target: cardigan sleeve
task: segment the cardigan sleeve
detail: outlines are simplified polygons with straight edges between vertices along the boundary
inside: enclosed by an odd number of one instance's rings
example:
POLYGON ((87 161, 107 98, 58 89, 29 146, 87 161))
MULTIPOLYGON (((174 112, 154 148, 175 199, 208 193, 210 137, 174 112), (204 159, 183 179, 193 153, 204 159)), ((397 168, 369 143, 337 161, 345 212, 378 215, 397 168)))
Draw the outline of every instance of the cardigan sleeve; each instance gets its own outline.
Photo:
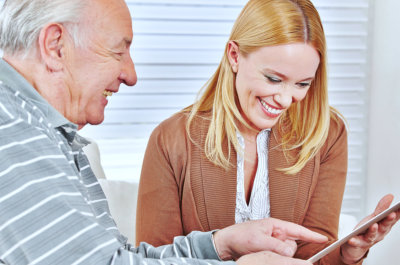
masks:
POLYGON ((179 150, 174 150, 174 146, 167 146, 165 138, 165 129, 162 122, 153 132, 150 137, 143 161, 139 187, 138 198, 136 221, 136 245, 138 245, 142 240, 156 246, 172 243, 174 236, 183 234, 181 215, 179 191, 179 184, 176 180, 176 169, 171 164, 169 152, 176 154, 179 150))
MULTIPOLYGON (((321 154, 318 179, 305 216, 302 225, 312 230, 328 236, 329 240, 328 244, 313 244, 301 242, 298 247, 296 257, 306 259, 312 256, 330 244, 337 240, 339 219, 346 179, 348 158, 347 143, 347 132, 343 121, 339 118, 336 121, 331 119, 330 130, 326 143, 321 150, 321 154)), ((315 264, 324 265, 338 265, 345 264, 341 261, 340 252, 340 247, 323 258, 315 264)))

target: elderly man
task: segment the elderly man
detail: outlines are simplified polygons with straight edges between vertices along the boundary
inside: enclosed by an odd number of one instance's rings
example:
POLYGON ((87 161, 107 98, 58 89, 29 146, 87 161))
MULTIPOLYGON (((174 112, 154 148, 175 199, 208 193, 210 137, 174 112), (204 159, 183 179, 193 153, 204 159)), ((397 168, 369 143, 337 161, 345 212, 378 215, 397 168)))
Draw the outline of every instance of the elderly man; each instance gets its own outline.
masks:
POLYGON ((131 18, 124 0, 6 0, 0 14, 0 47, 4 52, 4 58, 0 63, 0 264, 210 264, 311 264, 307 262, 290 258, 295 251, 297 239, 315 242, 325 242, 324 237, 297 225, 273 219, 267 219, 233 226, 214 232, 205 233, 195 232, 186 237, 177 237, 172 245, 154 248, 144 242, 136 249, 126 243, 126 238, 120 234, 109 212, 105 197, 82 150, 88 141, 78 135, 76 130, 86 124, 100 124, 103 120, 108 96, 118 91, 120 84, 135 85, 136 74, 129 52, 132 36, 131 18))

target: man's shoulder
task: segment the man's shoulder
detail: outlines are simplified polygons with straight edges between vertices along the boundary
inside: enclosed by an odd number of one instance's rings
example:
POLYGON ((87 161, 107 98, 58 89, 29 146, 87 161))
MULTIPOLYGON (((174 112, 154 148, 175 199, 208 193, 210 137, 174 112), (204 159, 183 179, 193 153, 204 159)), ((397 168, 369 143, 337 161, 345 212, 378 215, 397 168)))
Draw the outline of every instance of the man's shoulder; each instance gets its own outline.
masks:
MULTIPOLYGON (((56 138, 54 129, 50 125, 43 114, 40 109, 16 92, 5 86, 0 85, 0 88, 2 92, 2 96, 0 99, 0 135, 1 133, 0 145, 9 144, 15 142, 19 142, 23 143, 32 139, 38 138, 43 139, 41 142, 42 145, 45 138, 56 138)), ((34 145, 37 141, 32 141, 29 145, 34 145)))
POLYGON ((16 97, 12 90, 9 89, 9 87, 1 83, 0 84, 1 95, 0 100, 0 124, 8 123, 9 122, 15 119, 18 115, 18 109, 22 106, 18 106, 16 97))
POLYGON ((48 123, 45 115, 39 107, 35 102, 26 97, 22 94, 15 90, 3 84, 0 84, 1 95, 0 102, 0 125, 5 125, 17 121, 22 121, 31 125, 35 127, 41 127, 45 128, 48 123))

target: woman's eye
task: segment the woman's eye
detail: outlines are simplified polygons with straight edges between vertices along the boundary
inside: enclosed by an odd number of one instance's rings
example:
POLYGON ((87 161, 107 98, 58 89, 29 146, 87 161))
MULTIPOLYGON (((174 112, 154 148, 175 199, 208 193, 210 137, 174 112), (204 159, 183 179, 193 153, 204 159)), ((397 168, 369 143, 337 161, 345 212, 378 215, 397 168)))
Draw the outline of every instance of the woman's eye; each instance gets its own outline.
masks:
POLYGON ((306 88, 310 86, 312 84, 308 82, 303 82, 305 83, 298 83, 298 86, 302 88, 306 88))
POLYGON ((273 83, 280 83, 281 81, 281 80, 275 77, 267 76, 266 77, 268 80, 269 81, 273 83))

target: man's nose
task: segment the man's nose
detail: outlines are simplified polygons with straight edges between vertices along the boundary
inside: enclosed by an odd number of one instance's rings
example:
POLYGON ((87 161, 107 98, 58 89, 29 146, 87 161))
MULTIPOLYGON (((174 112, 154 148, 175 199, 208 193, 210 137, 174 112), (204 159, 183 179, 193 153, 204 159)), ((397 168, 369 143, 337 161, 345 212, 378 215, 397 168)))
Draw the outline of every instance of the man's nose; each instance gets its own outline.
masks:
POLYGON ((124 83, 129 86, 132 86, 136 84, 137 80, 137 76, 135 68, 133 61, 131 57, 130 57, 126 59, 121 72, 120 78, 122 81, 124 83))

